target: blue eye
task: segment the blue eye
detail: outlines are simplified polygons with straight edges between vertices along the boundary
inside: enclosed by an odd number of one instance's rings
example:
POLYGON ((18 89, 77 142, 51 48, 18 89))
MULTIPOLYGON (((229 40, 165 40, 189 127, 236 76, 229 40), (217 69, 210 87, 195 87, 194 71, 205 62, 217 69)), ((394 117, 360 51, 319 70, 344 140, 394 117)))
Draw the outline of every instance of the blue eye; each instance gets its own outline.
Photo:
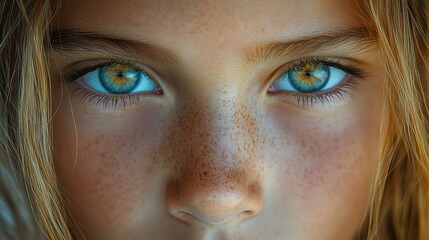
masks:
POLYGON ((121 64, 116 64, 111 66, 100 67, 86 74, 82 77, 85 84, 90 88, 94 90, 102 93, 111 94, 126 94, 144 92, 152 92, 157 91, 158 87, 157 83, 153 80, 144 72, 132 67, 121 64))
POLYGON ((306 93, 310 93, 321 92, 333 88, 343 81, 347 75, 346 72, 336 67, 330 66, 324 63, 305 63, 303 64, 299 64, 291 69, 276 80, 270 88, 270 91, 285 91, 306 93))

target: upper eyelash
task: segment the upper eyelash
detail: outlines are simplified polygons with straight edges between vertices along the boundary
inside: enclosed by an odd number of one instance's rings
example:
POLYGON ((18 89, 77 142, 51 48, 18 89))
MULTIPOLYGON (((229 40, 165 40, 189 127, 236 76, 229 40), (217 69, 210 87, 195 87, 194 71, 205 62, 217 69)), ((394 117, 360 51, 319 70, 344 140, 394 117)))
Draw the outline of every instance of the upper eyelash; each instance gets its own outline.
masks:
POLYGON ((363 78, 367 77, 368 73, 362 70, 344 62, 343 60, 337 58, 331 57, 311 57, 304 59, 296 60, 288 64, 289 65, 291 66, 282 74, 284 74, 293 69, 304 65, 311 64, 326 64, 324 65, 335 67, 344 71, 359 78, 363 78))
POLYGON ((135 69, 138 71, 144 72, 145 71, 134 63, 135 62, 125 60, 121 60, 113 58, 109 60, 92 66, 78 66, 80 65, 72 66, 70 68, 70 73, 66 73, 64 76, 64 79, 66 83, 72 82, 78 79, 88 73, 97 69, 105 67, 111 67, 115 65, 120 65, 118 64, 125 66, 135 69))
MULTIPOLYGON (((112 59, 96 65, 87 67, 82 67, 78 65, 71 67, 71 73, 63 75, 66 82, 71 82, 78 79, 88 73, 99 68, 108 67, 113 66, 119 64, 144 72, 144 70, 136 65, 133 61, 121 60, 112 58, 112 59)), ((328 57, 313 57, 305 59, 301 60, 298 60, 291 63, 291 67, 285 73, 292 69, 301 65, 310 64, 318 64, 322 63, 331 66, 336 67, 351 74, 361 78, 364 78, 366 74, 365 72, 357 68, 348 65, 344 63, 340 60, 336 58, 328 57)))

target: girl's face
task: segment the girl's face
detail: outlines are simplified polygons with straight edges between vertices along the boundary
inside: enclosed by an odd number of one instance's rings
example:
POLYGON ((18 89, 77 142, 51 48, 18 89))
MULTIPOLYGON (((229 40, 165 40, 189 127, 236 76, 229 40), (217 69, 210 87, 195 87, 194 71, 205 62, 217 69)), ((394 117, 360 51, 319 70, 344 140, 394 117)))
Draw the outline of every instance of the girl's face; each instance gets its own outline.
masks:
POLYGON ((69 200, 69 209, 76 220, 96 239, 353 239, 365 217, 371 181, 377 160, 383 78, 376 47, 371 40, 354 2, 341 0, 218 1, 91 1, 65 0, 54 25, 51 76, 54 80, 54 157, 59 180, 69 200))

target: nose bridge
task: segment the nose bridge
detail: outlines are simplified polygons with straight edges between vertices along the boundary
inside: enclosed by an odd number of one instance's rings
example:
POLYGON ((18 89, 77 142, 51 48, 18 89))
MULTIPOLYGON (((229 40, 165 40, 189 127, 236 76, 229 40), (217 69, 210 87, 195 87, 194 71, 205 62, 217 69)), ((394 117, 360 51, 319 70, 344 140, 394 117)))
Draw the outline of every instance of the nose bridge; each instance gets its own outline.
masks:
POLYGON ((225 221, 235 216, 248 217, 259 212, 262 204, 261 162, 256 158, 258 129, 256 119, 250 107, 235 96, 230 98, 206 99, 196 99, 183 104, 172 123, 173 134, 170 135, 170 143, 174 145, 171 149, 173 154, 168 160, 176 173, 175 178, 170 181, 167 188, 167 196, 170 212, 175 216, 185 221, 196 220, 211 223, 217 223, 225 221))
POLYGON ((256 115, 252 107, 238 96, 232 96, 219 97, 212 97, 208 96, 197 98, 183 102, 174 116, 170 128, 169 140, 174 149, 174 156, 168 160, 175 162, 177 167, 179 160, 185 160, 184 164, 180 163, 181 168, 186 168, 187 166, 197 167, 212 166, 219 170, 224 169, 239 169, 252 163, 256 163, 254 158, 256 154, 259 131, 256 115))

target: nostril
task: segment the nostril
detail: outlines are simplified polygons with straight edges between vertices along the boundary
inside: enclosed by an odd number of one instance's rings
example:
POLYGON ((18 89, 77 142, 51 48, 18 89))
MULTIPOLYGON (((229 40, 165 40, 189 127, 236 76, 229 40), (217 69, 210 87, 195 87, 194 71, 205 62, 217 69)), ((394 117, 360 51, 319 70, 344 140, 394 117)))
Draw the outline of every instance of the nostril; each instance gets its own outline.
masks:
POLYGON ((256 213, 255 211, 247 210, 245 212, 244 210, 241 214, 240 212, 240 217, 243 218, 247 218, 252 216, 256 214, 256 213))
POLYGON ((177 218, 187 223, 192 224, 200 224, 202 223, 211 225, 215 225, 224 223, 234 219, 233 221, 240 221, 240 222, 255 215, 254 211, 247 210, 249 211, 245 211, 236 213, 232 213, 231 215, 227 216, 223 216, 223 218, 208 218, 205 216, 198 213, 194 213, 183 211, 175 211, 171 212, 172 215, 177 218))
POLYGON ((194 225, 203 223, 205 224, 214 225, 222 223, 228 220, 230 218, 222 219, 210 219, 200 214, 196 213, 192 213, 184 211, 174 211, 176 212, 172 212, 172 215, 181 220, 185 222, 190 224, 194 224, 194 225))
POLYGON ((193 223, 197 221, 199 221, 195 216, 191 214, 184 211, 171 211, 170 213, 175 217, 187 223, 193 223))
POLYGON ((230 221, 241 222, 257 214, 261 209, 261 201, 249 201, 248 197, 242 194, 237 194, 237 192, 227 194, 223 193, 214 198, 212 193, 211 197, 207 197, 207 194, 201 195, 195 193, 192 195, 183 196, 178 198, 173 198, 177 201, 169 202, 169 211, 171 215, 185 222, 193 224, 204 224, 215 225, 230 221))

